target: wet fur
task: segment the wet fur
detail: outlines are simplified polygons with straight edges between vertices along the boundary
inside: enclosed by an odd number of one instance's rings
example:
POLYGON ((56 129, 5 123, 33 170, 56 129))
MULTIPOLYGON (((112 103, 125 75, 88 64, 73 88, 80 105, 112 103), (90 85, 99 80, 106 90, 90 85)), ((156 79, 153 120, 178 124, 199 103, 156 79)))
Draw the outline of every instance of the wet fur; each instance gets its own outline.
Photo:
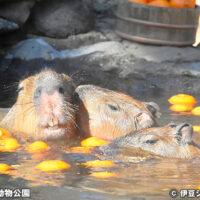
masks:
MULTIPOLYGON (((81 132, 88 136, 92 136, 101 138, 107 140, 112 140, 131 131, 138 130, 143 128, 147 128, 155 125, 154 115, 147 109, 147 103, 139 101, 123 93, 102 88, 92 85, 82 85, 77 87, 75 91, 78 99, 79 112, 77 117, 78 123, 80 127, 81 132), (144 119, 140 119, 137 115, 141 113, 147 117, 146 124, 144 119), (111 107, 112 109, 108 108, 111 107)), ((158 109, 154 112, 158 115, 158 109)))
POLYGON ((200 150, 199 146, 192 141, 192 134, 184 136, 185 135, 180 135, 179 131, 183 128, 185 124, 181 125, 178 125, 179 130, 176 129, 176 127, 165 126, 165 127, 150 128, 141 130, 140 131, 132 132, 124 136, 118 138, 112 142, 106 147, 99 147, 98 150, 110 159, 118 159, 129 161, 133 155, 145 155, 146 157, 150 157, 154 158, 158 156, 172 158, 180 158, 184 159, 196 157, 200 154, 200 150), (155 141, 155 143, 149 144, 144 143, 148 140, 151 141, 155 141), (129 156, 129 158, 126 157, 127 153, 129 156))
MULTIPOLYGON (((4 127, 12 132, 18 136, 24 137, 28 137, 36 139, 46 139, 45 135, 42 135, 40 126, 38 126, 38 122, 39 120, 35 107, 33 100, 34 98, 34 90, 36 82, 40 78, 47 73, 50 73, 50 75, 55 76, 62 76, 63 79, 65 79, 75 88, 70 78, 66 75, 62 74, 63 75, 59 75, 53 71, 45 70, 44 71, 34 76, 31 76, 24 80, 20 82, 18 89, 19 91, 18 97, 16 102, 5 117, 0 124, 3 128, 4 127)), ((64 117, 68 124, 67 128, 67 132, 71 134, 75 133, 76 126, 76 122, 75 115, 76 107, 72 104, 72 100, 73 99, 69 98, 64 100, 61 106, 65 113, 64 117)))

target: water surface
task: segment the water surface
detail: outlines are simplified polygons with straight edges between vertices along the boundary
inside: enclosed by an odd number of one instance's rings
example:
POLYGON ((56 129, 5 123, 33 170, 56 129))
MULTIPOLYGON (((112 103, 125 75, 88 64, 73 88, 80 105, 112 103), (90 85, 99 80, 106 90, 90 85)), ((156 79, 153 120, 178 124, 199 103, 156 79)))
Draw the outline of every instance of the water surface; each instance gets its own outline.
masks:
MULTIPOLYGON (((19 188, 31 188, 31 199, 70 199, 74 200, 81 199, 134 199, 150 199, 154 200, 159 199, 170 199, 169 194, 169 190, 176 188, 177 190, 184 189, 197 189, 200 185, 200 160, 196 159, 186 160, 173 159, 151 160, 147 162, 137 162, 129 164, 121 163, 111 168, 91 168, 80 165, 83 162, 94 159, 94 155, 74 154, 68 151, 62 152, 56 149, 52 149, 48 155, 38 155, 34 156, 24 151, 25 143, 17 152, 9 153, 1 152, 0 161, 12 165, 16 165, 14 173, 9 175, 0 175, 0 187, 19 188), (70 163, 72 167, 70 169, 63 172, 53 173, 47 173, 41 172, 35 168, 37 164, 46 159, 60 159, 70 163), (104 171, 114 172, 118 175, 113 178, 105 178, 101 179, 90 176, 91 172, 104 171)), ((200 125, 200 117, 188 115, 174 115, 169 109, 169 105, 167 102, 167 98, 157 99, 152 98, 151 100, 155 101, 161 106, 162 116, 158 121, 160 125, 165 125, 170 122, 188 122, 194 125, 200 125)), ((196 143, 200 144, 200 135, 196 132, 194 135, 194 139, 196 143)), ((6 109, 0 109, 0 119, 4 116, 7 111, 6 109)))

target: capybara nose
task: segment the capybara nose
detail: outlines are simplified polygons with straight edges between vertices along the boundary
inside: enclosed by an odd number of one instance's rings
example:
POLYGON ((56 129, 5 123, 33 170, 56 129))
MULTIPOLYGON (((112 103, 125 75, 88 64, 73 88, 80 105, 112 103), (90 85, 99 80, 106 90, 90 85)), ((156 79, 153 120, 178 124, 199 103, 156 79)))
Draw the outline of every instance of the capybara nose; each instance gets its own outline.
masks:
POLYGON ((154 123, 154 120, 150 117, 148 113, 142 112, 144 113, 140 113, 136 116, 137 120, 136 127, 137 125, 136 130, 144 129, 142 128, 147 128, 151 127, 154 123))
POLYGON ((66 120, 64 120, 64 113, 63 108, 65 91, 64 89, 64 85, 58 82, 48 81, 47 84, 39 84, 36 88, 34 92, 34 103, 38 116, 38 123, 42 126, 47 126, 51 127, 60 124, 64 123, 66 120))
POLYGON ((39 86, 39 87, 35 89, 34 95, 34 99, 42 98, 41 97, 42 94, 46 94, 51 95, 57 92, 58 94, 63 95, 64 95, 65 91, 64 92, 64 87, 60 85, 55 85, 57 86, 49 87, 43 87, 39 86))
POLYGON ((35 104, 36 108, 39 118, 39 124, 44 127, 46 126, 53 127, 66 122, 64 114, 62 99, 60 96, 59 91, 57 88, 56 90, 52 90, 40 92, 37 94, 41 96, 37 99, 37 104, 35 104))

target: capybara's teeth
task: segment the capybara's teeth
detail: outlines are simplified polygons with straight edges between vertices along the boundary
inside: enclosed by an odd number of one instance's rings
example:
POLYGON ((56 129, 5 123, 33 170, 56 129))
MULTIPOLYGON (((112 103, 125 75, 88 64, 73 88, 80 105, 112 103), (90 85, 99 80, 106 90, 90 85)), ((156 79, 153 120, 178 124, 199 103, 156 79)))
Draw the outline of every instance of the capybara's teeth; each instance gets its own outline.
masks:
POLYGON ((54 118, 50 119, 48 123, 49 127, 59 126, 58 125, 58 119, 54 118))
POLYGON ((54 126, 58 126, 58 119, 56 118, 53 119, 53 124, 54 126))
POLYGON ((48 123, 49 126, 52 127, 54 126, 53 119, 50 119, 48 123))

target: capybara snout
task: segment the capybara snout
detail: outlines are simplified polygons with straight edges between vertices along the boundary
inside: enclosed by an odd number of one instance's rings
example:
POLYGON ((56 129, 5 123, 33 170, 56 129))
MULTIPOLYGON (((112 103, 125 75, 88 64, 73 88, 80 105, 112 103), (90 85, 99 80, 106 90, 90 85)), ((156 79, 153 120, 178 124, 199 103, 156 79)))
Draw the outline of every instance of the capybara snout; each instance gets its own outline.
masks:
POLYGON ((156 104, 151 102, 149 103, 139 101, 131 97, 120 92, 110 90, 102 88, 92 85, 81 85, 76 88, 75 92, 76 96, 79 100, 78 104, 79 106, 78 123, 80 127, 81 132, 88 136, 93 136, 108 140, 112 140, 131 131, 138 130, 150 127, 156 124, 154 118, 159 116, 159 106, 156 104))
POLYGON ((42 130, 45 137, 51 137, 55 138, 55 137, 63 135, 67 133, 69 134, 74 130, 71 130, 72 125, 70 123, 75 121, 74 117, 75 111, 73 110, 72 99, 72 95, 74 91, 74 86, 72 82, 69 77, 63 74, 59 74, 50 72, 51 73, 47 72, 43 75, 42 73, 36 80, 33 93, 34 95, 33 99, 35 108, 38 116, 37 122, 42 130))
POLYGON ((33 94, 34 94, 33 100, 36 111, 38 115, 37 123, 43 131, 46 137, 54 137, 62 135, 66 133, 66 129, 72 127, 68 124, 70 120, 74 120, 72 115, 73 113, 72 98, 71 98, 74 91, 74 87, 72 83, 70 83, 70 78, 62 73, 61 75, 54 73, 50 72, 46 72, 45 74, 39 76, 35 82, 34 90, 33 94))
POLYGON ((46 70, 34 76, 30 76, 19 84, 19 92, 16 104, 12 107, 10 111, 5 118, 2 123, 4 125, 10 129, 17 134, 17 133, 32 137, 35 139, 41 139, 58 138, 62 136, 66 136, 67 137, 73 133, 75 129, 75 111, 74 107, 72 103, 72 95, 75 89, 75 87, 70 77, 64 74, 58 74, 55 72, 48 70, 46 70))

